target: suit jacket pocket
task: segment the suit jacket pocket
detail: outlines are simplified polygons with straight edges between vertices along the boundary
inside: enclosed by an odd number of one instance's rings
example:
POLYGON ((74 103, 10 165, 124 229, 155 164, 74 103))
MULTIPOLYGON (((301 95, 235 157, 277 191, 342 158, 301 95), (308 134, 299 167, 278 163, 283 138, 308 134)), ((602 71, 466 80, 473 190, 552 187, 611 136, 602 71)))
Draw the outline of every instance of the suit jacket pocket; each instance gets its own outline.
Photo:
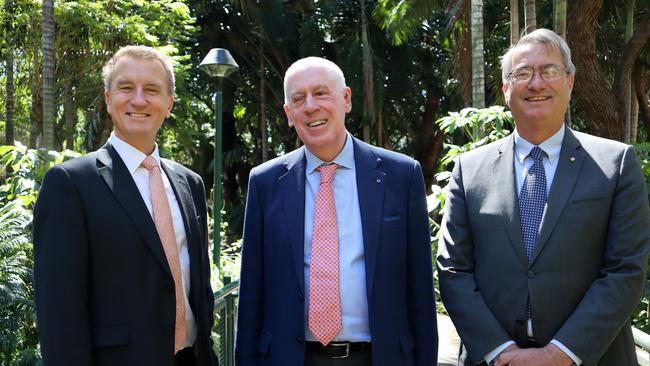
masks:
POLYGON ((567 206, 567 211, 570 210, 584 209, 597 207, 603 205, 607 202, 606 198, 596 198, 592 199, 583 199, 575 201, 569 202, 567 206))
POLYGON ((401 216, 385 216, 387 217, 382 217, 382 222, 381 224, 382 230, 398 231, 402 230, 406 230, 406 226, 405 221, 401 216))
POLYGON ((410 353, 413 351, 414 347, 413 341, 410 335, 411 334, 400 335, 400 343, 402 351, 405 355, 410 353))
POLYGON ((97 327, 93 329, 93 345, 97 347, 106 347, 125 346, 130 343, 130 330, 128 326, 107 326, 103 327, 97 327))
POLYGON ((259 340, 258 349, 260 353, 265 354, 268 352, 273 338, 271 334, 266 331, 263 330, 259 340))

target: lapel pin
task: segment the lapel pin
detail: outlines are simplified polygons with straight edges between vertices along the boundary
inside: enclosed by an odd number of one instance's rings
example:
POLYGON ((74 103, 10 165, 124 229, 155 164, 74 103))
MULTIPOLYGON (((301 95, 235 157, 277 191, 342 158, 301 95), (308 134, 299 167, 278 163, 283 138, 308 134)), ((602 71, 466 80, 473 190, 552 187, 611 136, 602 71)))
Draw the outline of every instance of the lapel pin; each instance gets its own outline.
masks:
POLYGON ((570 161, 573 162, 577 159, 576 158, 572 156, 571 158, 570 156, 570 161))
POLYGON ((381 183, 381 179, 379 178, 377 178, 376 181, 377 184, 381 183))

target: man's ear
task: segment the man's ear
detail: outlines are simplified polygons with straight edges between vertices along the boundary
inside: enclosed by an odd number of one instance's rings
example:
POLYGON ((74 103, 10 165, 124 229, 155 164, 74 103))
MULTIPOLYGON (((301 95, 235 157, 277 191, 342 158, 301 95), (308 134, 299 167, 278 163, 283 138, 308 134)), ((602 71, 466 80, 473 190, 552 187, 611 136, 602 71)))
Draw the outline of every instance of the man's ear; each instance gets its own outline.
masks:
POLYGON ((174 102, 174 97, 173 95, 169 97, 168 106, 166 114, 166 116, 168 119, 171 115, 171 110, 173 106, 174 102))
POLYGON ((504 97, 505 103, 509 108, 510 92, 507 82, 504 82, 502 85, 502 90, 504 97))
POLYGON ((110 92, 111 91, 105 90, 104 89, 105 105, 106 103, 107 113, 110 114, 111 114, 111 102, 110 97, 111 99, 110 92))
POLYGON ((294 125, 291 119, 289 108, 290 107, 286 104, 284 104, 283 108, 286 116, 287 118, 287 122, 289 127, 292 128, 294 125))

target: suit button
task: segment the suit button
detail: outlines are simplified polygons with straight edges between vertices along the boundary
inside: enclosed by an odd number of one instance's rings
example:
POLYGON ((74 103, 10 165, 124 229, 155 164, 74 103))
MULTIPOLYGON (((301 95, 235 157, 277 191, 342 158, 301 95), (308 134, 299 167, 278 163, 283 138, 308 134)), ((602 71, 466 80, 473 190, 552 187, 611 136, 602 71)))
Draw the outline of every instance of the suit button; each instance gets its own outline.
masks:
POLYGON ((301 302, 304 302, 304 295, 302 294, 300 294, 299 298, 301 302))
POLYGON ((531 279, 535 277, 535 273, 532 271, 528 271, 527 273, 527 277, 531 279))

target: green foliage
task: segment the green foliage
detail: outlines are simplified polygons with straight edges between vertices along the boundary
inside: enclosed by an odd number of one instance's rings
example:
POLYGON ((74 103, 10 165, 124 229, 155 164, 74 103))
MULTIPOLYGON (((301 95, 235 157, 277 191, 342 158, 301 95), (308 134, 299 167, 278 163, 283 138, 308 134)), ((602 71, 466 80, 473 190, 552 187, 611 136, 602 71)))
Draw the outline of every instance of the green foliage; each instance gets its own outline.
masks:
POLYGON ((495 105, 484 109, 470 108, 466 108, 458 112, 451 112, 446 116, 439 119, 436 122, 446 135, 451 136, 461 133, 461 137, 465 143, 461 145, 457 145, 452 143, 447 144, 448 150, 441 161, 440 168, 443 170, 459 155, 465 152, 492 142, 509 135, 514 127, 514 121, 510 112, 505 110, 503 106, 495 105), (478 136, 476 131, 483 132, 478 136))
POLYGON ((79 156, 79 153, 68 150, 62 152, 50 151, 43 149, 36 150, 30 149, 19 143, 15 146, 7 145, 0 146, 0 204, 5 204, 9 202, 16 201, 25 207, 32 208, 36 200, 37 194, 46 171, 53 166, 71 158, 79 156))
MULTIPOLYGON (((637 307, 633 316, 633 325, 646 333, 650 333, 650 263, 646 277, 646 283, 644 289, 644 295, 641 302, 637 307)), ((650 200, 650 143, 635 144, 634 146, 641 165, 644 176, 650 200)))
POLYGON ((33 266, 30 224, 32 220, 30 211, 23 206, 19 200, 11 202, 6 202, 0 206, 0 365, 40 365, 34 306, 33 274, 32 270, 33 266))
POLYGON ((70 151, 61 152, 29 149, 19 143, 15 146, 0 146, 0 365, 41 365, 34 308, 33 267, 33 246, 31 241, 32 233, 32 210, 45 173, 50 167, 80 154, 70 151))

